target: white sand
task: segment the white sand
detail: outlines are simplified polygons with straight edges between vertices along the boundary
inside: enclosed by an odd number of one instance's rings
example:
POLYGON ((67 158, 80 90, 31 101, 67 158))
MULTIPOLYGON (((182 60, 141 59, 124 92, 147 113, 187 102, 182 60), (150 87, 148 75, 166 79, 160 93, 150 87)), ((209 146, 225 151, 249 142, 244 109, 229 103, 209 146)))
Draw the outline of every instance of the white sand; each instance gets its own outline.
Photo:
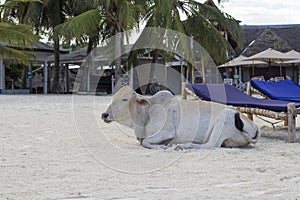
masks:
POLYGON ((8 96, 0 95, 0 199, 123 199, 131 200, 138 199, 252 199, 300 199, 300 160, 299 129, 297 129, 297 143, 291 144, 287 143, 287 129, 278 124, 275 131, 266 123, 255 119, 262 127, 263 136, 258 144, 253 147, 237 149, 192 150, 177 152, 171 149, 165 150, 151 150, 145 149, 138 145, 133 135, 132 131, 115 123, 109 124, 103 123, 99 117, 109 103, 111 97, 75 96, 56 96, 52 95, 44 96, 8 96))

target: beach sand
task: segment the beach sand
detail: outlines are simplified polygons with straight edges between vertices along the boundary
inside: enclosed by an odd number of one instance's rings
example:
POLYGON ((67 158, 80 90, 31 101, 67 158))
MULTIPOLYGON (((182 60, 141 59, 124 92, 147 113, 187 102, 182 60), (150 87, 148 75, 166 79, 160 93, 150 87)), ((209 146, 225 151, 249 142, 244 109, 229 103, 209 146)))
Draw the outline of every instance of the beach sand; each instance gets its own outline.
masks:
POLYGON ((106 124, 100 119, 100 114, 104 111, 111 100, 111 96, 43 95, 16 95, 10 96, 0 95, 0 199, 58 199, 62 200, 71 199, 118 199, 122 200, 151 199, 300 199, 300 130, 297 128, 297 143, 287 143, 287 130, 281 123, 276 125, 275 130, 268 124, 256 118, 255 122, 261 127, 262 135, 260 142, 253 146, 245 148, 174 151, 172 147, 166 150, 150 150, 139 146, 131 130, 116 123, 106 124))

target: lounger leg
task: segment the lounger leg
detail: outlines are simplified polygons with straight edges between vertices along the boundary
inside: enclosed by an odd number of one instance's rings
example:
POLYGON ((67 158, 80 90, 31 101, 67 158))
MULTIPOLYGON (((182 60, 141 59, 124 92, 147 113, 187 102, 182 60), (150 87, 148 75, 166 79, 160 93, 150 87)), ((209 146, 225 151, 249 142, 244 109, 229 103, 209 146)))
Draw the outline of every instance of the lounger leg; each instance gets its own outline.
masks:
POLYGON ((288 109, 288 141, 291 143, 295 142, 296 137, 295 133, 296 135, 296 116, 295 109, 296 111, 295 105, 294 103, 290 103, 287 105, 288 109))
POLYGON ((253 120, 253 114, 247 114, 247 116, 252 122, 253 120))
POLYGON ((289 121, 287 117, 284 121, 284 126, 288 126, 288 121, 289 121))

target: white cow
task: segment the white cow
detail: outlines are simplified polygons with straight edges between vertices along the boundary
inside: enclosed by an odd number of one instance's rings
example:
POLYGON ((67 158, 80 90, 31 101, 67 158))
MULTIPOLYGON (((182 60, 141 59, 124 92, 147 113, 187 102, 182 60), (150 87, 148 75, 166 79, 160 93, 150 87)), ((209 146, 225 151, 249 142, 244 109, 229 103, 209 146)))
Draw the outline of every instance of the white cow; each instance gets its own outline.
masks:
POLYGON ((130 86, 125 86, 118 91, 113 97, 112 101, 106 112, 102 114, 102 119, 107 123, 114 121, 134 129, 137 138, 143 147, 150 148, 167 148, 173 144, 177 145, 176 149, 195 148, 231 147, 243 146, 256 143, 260 137, 260 131, 256 124, 255 124, 246 117, 234 109, 224 105, 200 100, 180 100, 167 91, 161 91, 151 97, 147 97, 137 94, 130 86))

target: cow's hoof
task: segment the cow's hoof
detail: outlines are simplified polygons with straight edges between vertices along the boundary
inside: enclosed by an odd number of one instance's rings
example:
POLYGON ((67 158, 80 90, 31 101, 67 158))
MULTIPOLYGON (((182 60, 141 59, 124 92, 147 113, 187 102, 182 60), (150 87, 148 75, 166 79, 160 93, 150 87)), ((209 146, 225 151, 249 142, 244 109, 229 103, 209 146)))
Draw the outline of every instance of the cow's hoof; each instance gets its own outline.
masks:
POLYGON ((173 149, 177 151, 184 150, 185 148, 183 144, 179 144, 173 149))

